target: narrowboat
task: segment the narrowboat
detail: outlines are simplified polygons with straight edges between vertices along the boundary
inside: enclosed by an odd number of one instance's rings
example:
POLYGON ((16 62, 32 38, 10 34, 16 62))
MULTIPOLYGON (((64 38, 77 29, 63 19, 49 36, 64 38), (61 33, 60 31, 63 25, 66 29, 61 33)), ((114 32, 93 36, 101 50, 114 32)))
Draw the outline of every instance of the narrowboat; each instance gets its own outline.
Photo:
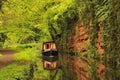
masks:
POLYGON ((58 52, 56 47, 56 43, 53 41, 49 41, 51 42, 44 42, 42 46, 42 55, 45 56, 58 56, 58 52))
POLYGON ((48 41, 50 42, 44 42, 42 46, 42 54, 43 68, 45 69, 52 70, 57 68, 58 64, 58 51, 56 45, 57 44, 53 41, 48 41))

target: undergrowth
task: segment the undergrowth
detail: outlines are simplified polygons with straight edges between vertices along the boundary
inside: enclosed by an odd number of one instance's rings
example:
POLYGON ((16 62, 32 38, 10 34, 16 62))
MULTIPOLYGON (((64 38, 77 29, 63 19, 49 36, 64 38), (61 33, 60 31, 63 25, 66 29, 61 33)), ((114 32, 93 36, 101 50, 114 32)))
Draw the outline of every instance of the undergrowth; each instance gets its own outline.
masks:
POLYGON ((0 80, 26 80, 27 75, 29 72, 29 66, 28 65, 24 65, 20 66, 22 65, 13 64, 11 65, 10 65, 6 67, 1 69, 0 72, 0 80))
POLYGON ((21 61, 19 62, 24 61, 30 61, 35 62, 38 58, 38 54, 34 49, 28 48, 29 49, 24 49, 24 50, 19 52, 15 54, 15 58, 14 56, 15 61, 21 61))

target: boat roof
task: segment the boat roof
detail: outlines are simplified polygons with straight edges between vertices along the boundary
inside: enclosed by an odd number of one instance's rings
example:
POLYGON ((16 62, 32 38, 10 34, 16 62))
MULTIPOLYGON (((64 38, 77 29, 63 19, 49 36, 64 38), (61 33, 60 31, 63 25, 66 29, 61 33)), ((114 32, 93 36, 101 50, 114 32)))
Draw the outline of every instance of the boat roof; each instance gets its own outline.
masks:
POLYGON ((46 41, 48 42, 43 42, 43 44, 50 43, 55 43, 55 41, 46 41))

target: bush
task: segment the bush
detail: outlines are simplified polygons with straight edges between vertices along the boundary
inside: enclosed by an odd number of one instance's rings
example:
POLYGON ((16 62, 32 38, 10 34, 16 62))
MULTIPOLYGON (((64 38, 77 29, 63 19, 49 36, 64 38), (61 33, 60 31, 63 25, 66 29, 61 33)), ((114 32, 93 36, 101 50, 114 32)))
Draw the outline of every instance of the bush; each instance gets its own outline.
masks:
POLYGON ((0 42, 0 47, 3 47, 3 42, 0 42))
POLYGON ((26 80, 26 77, 28 77, 24 74, 27 74, 30 73, 25 71, 29 71, 29 66, 27 65, 17 66, 19 65, 13 64, 11 65, 10 65, 0 70, 0 80, 26 80))
POLYGON ((26 50, 21 51, 18 53, 16 53, 14 59, 15 57, 15 61, 33 61, 33 62, 37 60, 38 56, 37 52, 33 49, 27 48, 29 49, 24 49, 26 50))

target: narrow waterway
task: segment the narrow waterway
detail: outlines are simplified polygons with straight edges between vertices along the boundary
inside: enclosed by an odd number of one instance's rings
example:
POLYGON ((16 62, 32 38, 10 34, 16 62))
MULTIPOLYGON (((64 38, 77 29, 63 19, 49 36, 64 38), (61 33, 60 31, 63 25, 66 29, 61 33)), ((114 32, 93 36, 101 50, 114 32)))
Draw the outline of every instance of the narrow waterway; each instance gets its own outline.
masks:
POLYGON ((94 77, 94 80, 105 80, 105 66, 102 62, 98 62, 94 63, 94 64, 93 66, 90 62, 83 59, 79 57, 67 55, 68 54, 64 54, 59 56, 60 57, 59 62, 59 66, 56 70, 49 72, 51 73, 50 76, 50 80, 93 80, 94 77), (59 79, 55 79, 58 77, 59 77, 59 79))

